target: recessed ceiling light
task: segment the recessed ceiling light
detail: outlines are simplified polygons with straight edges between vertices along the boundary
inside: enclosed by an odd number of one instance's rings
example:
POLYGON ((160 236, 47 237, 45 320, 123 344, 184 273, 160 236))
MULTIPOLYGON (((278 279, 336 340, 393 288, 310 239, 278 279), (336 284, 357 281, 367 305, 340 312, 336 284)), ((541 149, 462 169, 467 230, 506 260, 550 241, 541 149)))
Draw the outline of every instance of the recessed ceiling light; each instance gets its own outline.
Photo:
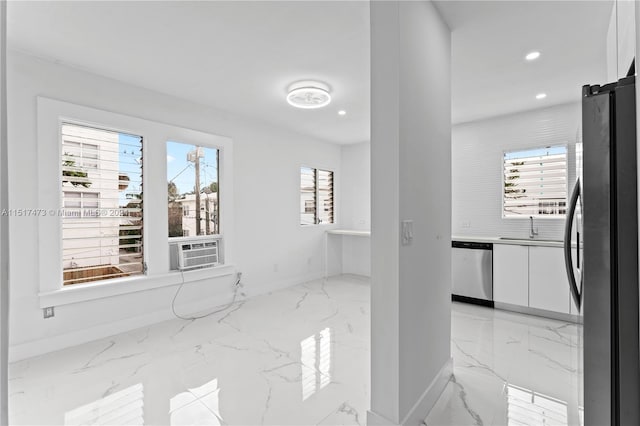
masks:
POLYGON ((540 56, 540 52, 536 51, 531 51, 533 52, 528 53, 525 57, 526 60, 531 61, 536 59, 540 56))
POLYGON ((342 116, 346 115, 346 111, 344 110, 340 110, 339 109, 338 114, 342 116))
POLYGON ((324 83, 313 81, 300 81, 289 86, 286 99, 289 104, 295 107, 305 109, 312 109, 321 108, 329 104, 331 100, 331 96, 329 92, 329 87, 324 83))
POLYGON ((547 95, 544 93, 540 93, 536 95, 536 99, 542 99, 546 98, 547 95))

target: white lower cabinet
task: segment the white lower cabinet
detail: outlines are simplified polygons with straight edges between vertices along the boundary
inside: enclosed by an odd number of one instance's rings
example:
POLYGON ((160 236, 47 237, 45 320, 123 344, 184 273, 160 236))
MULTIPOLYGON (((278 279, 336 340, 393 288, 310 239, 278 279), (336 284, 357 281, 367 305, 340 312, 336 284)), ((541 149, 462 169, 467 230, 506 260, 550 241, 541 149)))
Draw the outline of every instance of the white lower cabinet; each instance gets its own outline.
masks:
POLYGON ((494 301, 498 302, 524 306, 528 306, 528 247, 524 246, 497 244, 494 244, 493 253, 493 279, 494 301))
POLYGON ((563 249, 558 247, 525 246, 501 244, 494 244, 493 255, 493 269, 494 301, 514 305, 567 314, 571 313, 576 314, 575 309, 571 310, 571 296, 565 270, 563 249))
POLYGON ((565 269, 563 248, 531 246, 529 248, 529 307, 563 313, 570 313, 570 291, 565 269))

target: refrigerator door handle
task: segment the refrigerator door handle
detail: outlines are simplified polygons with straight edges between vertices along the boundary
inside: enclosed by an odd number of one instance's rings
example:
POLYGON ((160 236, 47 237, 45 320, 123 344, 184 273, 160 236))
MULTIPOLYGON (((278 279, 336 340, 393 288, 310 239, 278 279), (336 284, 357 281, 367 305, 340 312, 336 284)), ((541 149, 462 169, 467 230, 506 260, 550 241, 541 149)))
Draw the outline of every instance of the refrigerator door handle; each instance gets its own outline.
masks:
MULTIPOLYGON (((582 275, 580 278, 580 287, 578 287, 573 267, 571 240, 571 233, 573 226, 573 220, 576 212, 576 208, 578 201, 580 198, 580 180, 578 179, 575 185, 571 196, 568 210, 566 216, 564 239, 564 251, 565 265, 571 293, 576 306, 579 312, 581 309, 581 301, 582 275)), ((578 260, 579 258, 580 244, 578 232, 577 246, 578 260)))

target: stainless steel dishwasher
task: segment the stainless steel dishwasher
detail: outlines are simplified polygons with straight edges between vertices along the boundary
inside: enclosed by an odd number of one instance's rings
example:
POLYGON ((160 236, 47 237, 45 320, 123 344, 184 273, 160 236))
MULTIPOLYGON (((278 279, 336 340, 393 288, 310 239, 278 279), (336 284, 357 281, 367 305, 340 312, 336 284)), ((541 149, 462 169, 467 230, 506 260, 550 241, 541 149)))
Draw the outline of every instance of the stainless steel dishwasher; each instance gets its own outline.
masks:
POLYGON ((452 300, 478 304, 493 307, 493 273, 492 256, 493 244, 489 243, 452 241, 452 300))

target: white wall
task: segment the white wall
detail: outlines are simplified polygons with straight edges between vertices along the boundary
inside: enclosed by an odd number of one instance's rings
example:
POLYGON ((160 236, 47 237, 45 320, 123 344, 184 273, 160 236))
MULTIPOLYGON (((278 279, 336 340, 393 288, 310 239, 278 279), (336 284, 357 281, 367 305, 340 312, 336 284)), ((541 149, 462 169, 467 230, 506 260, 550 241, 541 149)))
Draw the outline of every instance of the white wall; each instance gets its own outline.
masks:
MULTIPOLYGON (((342 173, 341 186, 342 197, 340 227, 346 229, 371 230, 371 165, 370 142, 364 142, 356 144, 343 146, 341 168, 342 173)), ((342 238, 342 273, 371 276, 371 239, 364 237, 343 236, 338 238, 342 238)))
POLYGON ((451 159, 451 102, 450 31, 431 2, 371 2, 372 114, 371 152, 372 164, 372 334, 371 409, 368 414, 369 424, 420 424, 446 385, 451 373, 450 342, 450 305, 451 159), (400 224, 401 220, 413 220, 413 244, 400 246, 400 224))
MULTIPOLYGON (((9 251, 8 237, 9 225, 8 216, 0 217, 0 424, 8 424, 8 341, 9 329, 8 318, 9 302, 8 298, 9 280, 9 259, 8 255, 9 251)), ((6 2, 0 2, 0 209, 8 208, 8 178, 7 137, 7 119, 6 108, 7 104, 6 79, 6 2)))
MULTIPOLYGON (((299 224, 299 168, 303 164, 334 170, 339 200, 341 150, 338 146, 200 105, 11 51, 8 58, 9 102, 9 182, 10 186, 9 203, 11 208, 38 208, 37 168, 33 157, 36 152, 36 96, 43 96, 118 113, 230 137, 233 141, 234 159, 233 163, 235 231, 234 256, 237 269, 244 273, 243 280, 249 294, 257 294, 322 276, 323 234, 326 226, 301 228, 299 224)), ((37 261, 38 233, 36 217, 11 217, 11 228, 11 331, 12 359, 21 358, 108 335, 171 317, 170 303, 175 290, 174 286, 57 307, 55 318, 44 320, 39 306, 37 261)), ((204 282, 187 284, 181 294, 183 305, 178 307, 182 312, 222 303, 229 299, 232 277, 221 283, 204 282)), ((145 192, 146 197, 166 197, 164 191, 156 194, 145 192)))
MULTIPOLYGON (((568 172, 569 194, 576 179, 575 160, 575 141, 581 134, 581 103, 572 103, 457 125, 452 130, 452 236, 514 237, 519 238, 528 238, 530 224, 528 218, 502 218, 502 171, 503 151, 557 144, 568 144, 568 172)), ((539 239, 562 239, 564 227, 564 219, 535 219, 535 226, 539 229, 539 239)))
POLYGON ((636 1, 630 0, 616 0, 611 14, 607 36, 607 74, 608 82, 612 82, 626 76, 630 66, 635 56, 636 46, 635 47, 636 33, 635 10, 638 6, 636 1))

